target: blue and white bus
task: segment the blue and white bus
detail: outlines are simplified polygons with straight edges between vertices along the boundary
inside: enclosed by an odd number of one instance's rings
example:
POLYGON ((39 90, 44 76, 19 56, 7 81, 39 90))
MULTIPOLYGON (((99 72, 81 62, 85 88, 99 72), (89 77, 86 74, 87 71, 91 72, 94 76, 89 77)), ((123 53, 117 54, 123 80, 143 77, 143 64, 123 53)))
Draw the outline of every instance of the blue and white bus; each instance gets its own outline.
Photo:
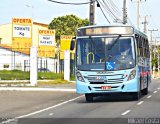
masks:
POLYGON ((76 51, 75 55, 76 69, 76 92, 81 94, 85 94, 86 101, 91 102, 94 100, 94 97, 104 94, 117 92, 124 93, 129 93, 135 99, 139 99, 142 93, 143 94, 147 95, 148 91, 148 85, 151 81, 150 64, 150 56, 148 38, 145 34, 137 30, 131 26, 122 25, 118 26, 88 26, 77 29, 76 42, 76 51))

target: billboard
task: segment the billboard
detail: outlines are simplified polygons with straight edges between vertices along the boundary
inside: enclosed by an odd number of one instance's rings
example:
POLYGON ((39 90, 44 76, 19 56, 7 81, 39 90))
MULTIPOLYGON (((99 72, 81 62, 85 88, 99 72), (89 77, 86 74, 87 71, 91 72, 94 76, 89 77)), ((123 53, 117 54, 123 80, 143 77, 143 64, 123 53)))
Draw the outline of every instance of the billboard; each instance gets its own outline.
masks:
POLYGON ((55 57, 55 30, 39 30, 39 40, 38 55, 40 57, 55 57))
POLYGON ((69 35, 61 35, 60 45, 60 49, 61 51, 66 50, 70 50, 70 46, 71 40, 73 36, 69 35))
POLYGON ((12 50, 15 51, 23 52, 29 54, 29 50, 32 44, 32 19, 28 18, 12 18, 12 50))
POLYGON ((60 52, 61 50, 60 55, 60 59, 64 59, 64 50, 70 50, 70 48, 71 40, 73 36, 69 35, 61 35, 60 42, 60 52))

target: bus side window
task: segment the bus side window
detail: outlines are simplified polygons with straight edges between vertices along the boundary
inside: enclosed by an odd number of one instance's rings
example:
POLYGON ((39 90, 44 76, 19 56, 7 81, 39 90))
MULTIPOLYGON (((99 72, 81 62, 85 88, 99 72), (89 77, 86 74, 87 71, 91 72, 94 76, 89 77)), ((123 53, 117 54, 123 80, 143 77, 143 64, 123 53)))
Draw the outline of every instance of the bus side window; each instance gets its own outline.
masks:
POLYGON ((142 47, 143 41, 142 37, 140 37, 139 42, 139 48, 142 48, 143 46, 142 47))
POLYGON ((145 57, 149 56, 146 54, 148 54, 147 50, 148 52, 147 43, 147 39, 145 39, 145 57))
POLYGON ((146 44, 147 42, 146 46, 147 44, 146 48, 147 46, 147 56, 149 59, 150 55, 150 51, 149 46, 148 39, 146 39, 146 44))
POLYGON ((143 44, 143 39, 140 35, 139 37, 138 44, 138 48, 140 52, 140 57, 143 57, 144 53, 143 44))
POLYGON ((143 48, 140 48, 140 57, 144 56, 143 55, 143 48))
POLYGON ((145 57, 145 47, 146 43, 144 38, 142 38, 142 46, 143 52, 142 57, 145 57))
POLYGON ((137 47, 137 54, 139 58, 140 54, 140 46, 139 48, 140 44, 139 41, 140 41, 139 37, 140 39, 139 35, 135 34, 136 41, 137 47))

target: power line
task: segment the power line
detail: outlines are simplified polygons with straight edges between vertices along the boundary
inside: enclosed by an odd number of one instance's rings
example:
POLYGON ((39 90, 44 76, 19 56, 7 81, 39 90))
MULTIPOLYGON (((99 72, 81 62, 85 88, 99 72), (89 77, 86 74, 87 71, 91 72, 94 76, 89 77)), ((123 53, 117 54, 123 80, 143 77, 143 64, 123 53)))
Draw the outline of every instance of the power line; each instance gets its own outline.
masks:
MULTIPOLYGON (((135 7, 132 3, 132 1, 130 1, 130 7, 129 8, 131 12, 135 11, 136 8, 135 7)), ((132 24, 130 25, 135 26, 133 22, 133 19, 131 22, 131 18, 130 14, 128 14, 128 18, 129 24, 132 24)), ((132 16, 134 15, 132 14, 131 14, 132 16)))
POLYGON ((103 0, 102 0, 103 4, 102 2, 101 4, 106 12, 110 15, 110 17, 114 19, 115 20, 120 20, 120 19, 114 12, 112 7, 111 9, 111 6, 107 0, 107 2, 103 0))
POLYGON ((120 19, 115 12, 112 7, 113 6, 109 4, 111 3, 107 0, 105 0, 107 1, 103 0, 103 2, 105 5, 107 10, 113 18, 113 19, 120 20, 120 19))
MULTIPOLYGON (((108 19, 103 10, 101 6, 100 5, 100 9, 102 13, 108 22, 110 23, 109 19, 108 19)), ((101 4, 103 4, 98 0, 96 0, 101 4)))
MULTIPOLYGON (((130 16, 131 15, 127 14, 127 23, 133 26, 134 26, 133 22, 131 21, 130 16)), ((117 1, 115 5, 121 5, 120 1, 119 0, 115 0, 117 1)), ((132 6, 131 5, 133 11, 133 4, 131 4, 132 6)), ((122 18, 122 13, 120 14, 121 16, 122 18)), ((113 2, 113 1, 112 0, 112 2, 113 2)), ((117 8, 118 10, 118 7, 117 8)), ((120 11, 119 10, 119 12, 120 12, 120 11)))
MULTIPOLYGON (((63 2, 52 0, 48 0, 48 1, 60 4, 64 4, 75 5, 80 5, 87 4, 91 3, 91 2, 87 2, 79 3, 71 3, 63 2)), ((97 1, 95 0, 93 1, 91 1, 93 2, 97 1)))
POLYGON ((111 5, 112 5, 118 15, 119 14, 121 17, 122 15, 122 13, 121 12, 116 5, 112 0, 110 0, 111 5))
POLYGON ((110 0, 109 1, 107 0, 105 1, 103 0, 104 4, 106 4, 110 11, 112 11, 113 14, 118 18, 120 17, 118 17, 119 13, 119 9, 118 11, 117 8, 115 4, 110 0))
POLYGON ((104 13, 101 7, 100 8, 104 16, 109 23, 110 23, 110 22, 107 17, 104 13))
POLYGON ((150 23, 153 27, 158 27, 155 25, 156 23, 155 22, 154 19, 152 17, 151 13, 150 13, 149 7, 146 1, 146 8, 150 16, 150 20, 153 20, 151 21, 152 23, 150 23), (154 25, 153 25, 154 24, 154 25))

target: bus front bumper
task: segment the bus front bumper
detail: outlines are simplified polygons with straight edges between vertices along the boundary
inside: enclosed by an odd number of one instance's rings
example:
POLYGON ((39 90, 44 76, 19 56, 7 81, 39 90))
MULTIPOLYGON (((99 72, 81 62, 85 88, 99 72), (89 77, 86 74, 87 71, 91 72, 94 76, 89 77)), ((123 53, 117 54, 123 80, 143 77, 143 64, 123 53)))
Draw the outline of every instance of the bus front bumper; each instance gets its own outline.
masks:
POLYGON ((135 77, 135 79, 128 81, 123 82, 123 83, 107 84, 91 84, 84 82, 77 81, 76 84, 76 92, 81 94, 92 93, 103 93, 118 92, 138 92, 138 81, 135 77))

